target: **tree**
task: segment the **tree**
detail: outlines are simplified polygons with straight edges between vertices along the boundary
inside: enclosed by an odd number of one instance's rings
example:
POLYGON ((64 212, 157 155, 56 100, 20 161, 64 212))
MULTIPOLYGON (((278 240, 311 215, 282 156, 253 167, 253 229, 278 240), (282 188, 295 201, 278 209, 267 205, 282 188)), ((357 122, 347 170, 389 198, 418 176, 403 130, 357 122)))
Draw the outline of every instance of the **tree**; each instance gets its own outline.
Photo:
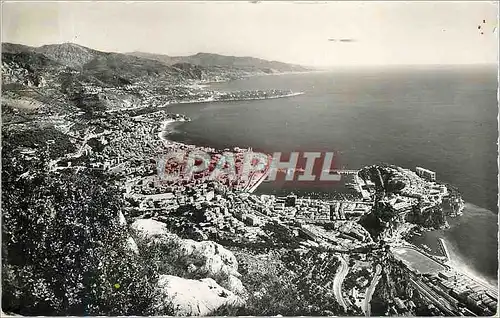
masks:
POLYGON ((140 256, 135 254, 127 246, 128 231, 118 223, 118 213, 123 203, 119 190, 99 171, 81 173, 67 172, 59 174, 47 173, 37 168, 28 178, 18 178, 26 168, 5 147, 3 152, 2 205, 2 258, 3 264, 2 291, 2 307, 4 311, 27 315, 146 315, 151 313, 149 307, 154 297, 154 287, 157 275, 146 267, 140 256))

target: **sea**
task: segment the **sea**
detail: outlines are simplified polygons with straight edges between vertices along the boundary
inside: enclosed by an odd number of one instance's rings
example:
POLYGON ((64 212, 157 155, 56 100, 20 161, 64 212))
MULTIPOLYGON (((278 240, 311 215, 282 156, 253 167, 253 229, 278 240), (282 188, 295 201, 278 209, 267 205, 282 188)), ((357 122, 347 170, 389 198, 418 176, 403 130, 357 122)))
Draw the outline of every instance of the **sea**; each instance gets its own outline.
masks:
MULTIPOLYGON (((170 105, 167 110, 189 116, 193 121, 175 124, 169 138, 180 142, 218 148, 249 147, 270 153, 281 151, 336 151, 339 166, 352 170, 371 164, 388 163, 411 169, 420 166, 437 172, 437 180, 457 186, 467 203, 463 215, 449 220, 450 229, 427 232, 413 238, 415 244, 425 244, 438 254, 438 238, 443 238, 449 248, 453 263, 472 274, 494 285, 498 285, 498 239, 497 126, 497 65, 428 66, 342 68, 318 72, 259 76, 209 85, 211 89, 225 91, 264 89, 289 89, 302 95, 277 99, 170 105)), ((317 194, 317 189, 295 189, 270 182, 259 186, 258 193, 283 193, 294 192, 317 194)), ((328 188, 320 191, 336 191, 328 188)))

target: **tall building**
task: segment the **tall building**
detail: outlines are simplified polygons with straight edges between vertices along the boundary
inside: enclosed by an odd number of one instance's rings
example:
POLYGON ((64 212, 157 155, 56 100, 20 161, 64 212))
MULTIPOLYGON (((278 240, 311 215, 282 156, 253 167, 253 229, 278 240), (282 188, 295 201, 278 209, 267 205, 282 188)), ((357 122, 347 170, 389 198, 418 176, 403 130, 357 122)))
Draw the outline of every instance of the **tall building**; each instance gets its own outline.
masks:
POLYGON ((296 203, 297 196, 293 194, 289 195, 288 195, 285 200, 285 207, 293 207, 297 204, 296 203))
POLYGON ((334 203, 330 205, 330 220, 336 220, 338 219, 337 208, 338 203, 334 203))
POLYGON ((427 180, 432 181, 436 181, 436 173, 433 171, 420 167, 416 167, 416 174, 420 177, 427 180))

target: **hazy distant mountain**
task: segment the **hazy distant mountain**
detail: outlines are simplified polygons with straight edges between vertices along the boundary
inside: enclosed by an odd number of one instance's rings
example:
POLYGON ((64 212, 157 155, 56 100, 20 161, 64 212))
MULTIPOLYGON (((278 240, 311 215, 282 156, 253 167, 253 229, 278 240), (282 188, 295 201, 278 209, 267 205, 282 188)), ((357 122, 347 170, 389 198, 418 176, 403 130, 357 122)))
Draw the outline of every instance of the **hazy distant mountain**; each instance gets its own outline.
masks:
POLYGON ((162 62, 169 65, 174 64, 176 63, 175 58, 167 55, 158 54, 142 52, 129 52, 131 53, 126 53, 126 54, 138 57, 145 58, 162 62))
POLYGON ((303 66, 275 61, 271 61, 250 57, 244 57, 230 56, 208 53, 199 53, 195 55, 187 56, 172 56, 140 52, 133 52, 128 54, 140 57, 152 59, 168 64, 184 63, 188 63, 196 65, 209 67, 214 66, 230 67, 248 70, 252 69, 261 70, 267 73, 272 72, 278 72, 305 71, 310 70, 303 66))

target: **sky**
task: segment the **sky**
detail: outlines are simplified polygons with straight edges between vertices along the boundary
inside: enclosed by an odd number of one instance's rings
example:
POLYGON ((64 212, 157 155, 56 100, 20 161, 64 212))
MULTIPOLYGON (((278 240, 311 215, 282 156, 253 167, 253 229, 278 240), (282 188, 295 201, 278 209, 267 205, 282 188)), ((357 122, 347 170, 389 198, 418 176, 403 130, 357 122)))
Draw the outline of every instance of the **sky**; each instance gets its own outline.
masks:
POLYGON ((498 2, 463 1, 455 2, 354 2, 264 2, 258 3, 240 2, 16 2, 6 2, 2 6, 2 41, 37 46, 56 43, 71 42, 103 51, 124 52, 139 51, 172 55, 188 55, 204 52, 241 56, 250 56, 311 66, 430 64, 459 64, 498 63, 498 31, 493 31, 498 24, 498 2), (339 39, 349 39, 348 43, 339 39))

